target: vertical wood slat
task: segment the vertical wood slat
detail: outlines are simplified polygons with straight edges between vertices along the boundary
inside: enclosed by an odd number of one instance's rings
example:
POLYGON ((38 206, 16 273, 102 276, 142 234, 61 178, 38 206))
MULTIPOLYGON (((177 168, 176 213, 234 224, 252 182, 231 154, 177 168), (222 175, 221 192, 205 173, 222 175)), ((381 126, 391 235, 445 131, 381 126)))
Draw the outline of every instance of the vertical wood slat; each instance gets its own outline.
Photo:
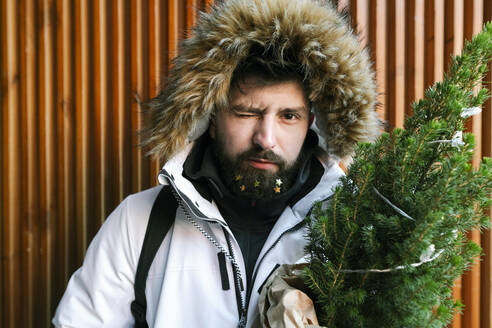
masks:
POLYGON ((116 8, 115 15, 113 19, 116 23, 115 49, 117 53, 112 57, 116 59, 115 80, 114 87, 116 88, 114 106, 116 113, 114 114, 116 123, 114 133, 114 145, 116 152, 115 171, 116 173, 115 182, 117 189, 117 193, 116 201, 120 202, 125 196, 129 194, 131 181, 129 181, 130 173, 130 158, 128 151, 130 148, 130 139, 128 131, 130 126, 130 103, 128 96, 130 93, 130 61, 129 55, 130 43, 128 39, 129 32, 130 9, 128 0, 115 2, 116 8))
POLYGON ((76 117, 75 131, 76 141, 75 146, 76 154, 75 152, 76 159, 75 163, 76 175, 75 183, 76 187, 76 226, 77 256, 82 259, 85 254, 85 251, 88 245, 88 221, 90 218, 89 212, 93 207, 89 208, 89 199, 88 188, 90 183, 89 178, 90 163, 89 160, 89 108, 90 84, 89 79, 91 67, 89 63, 89 21, 88 17, 89 13, 88 2, 81 0, 77 0, 74 5, 74 12, 76 28, 75 33, 75 60, 76 70, 75 103, 76 117))
MULTIPOLYGON (((459 300, 460 301, 462 302, 463 295, 462 294, 462 281, 461 277, 457 279, 456 279, 454 283, 453 290, 453 295, 452 295, 455 302, 459 300)), ((462 326, 462 315, 459 313, 455 313, 452 323, 447 327, 457 328, 461 328, 462 326)))
MULTIPOLYGON (((7 76, 4 74, 0 74, 0 125, 3 129, 0 133, 0 213, 2 217, 6 217, 6 209, 4 206, 5 200, 4 195, 4 191, 7 187, 7 182, 4 181, 6 177, 5 156, 7 148, 6 146, 7 134, 4 127, 6 126, 7 118, 4 109, 8 107, 6 94, 7 90, 7 76)), ((0 298, 0 318, 2 318, 1 323, 6 325, 6 319, 4 300, 8 296, 5 287, 6 280, 4 277, 4 270, 9 261, 5 256, 5 236, 4 225, 8 222, 4 219, 0 217, 0 244, 2 248, 0 251, 0 289, 5 292, 0 298)), ((6 45, 5 9, 6 5, 5 2, 0 2, 0 45, 6 45)), ((6 47, 0 46, 0 72, 5 72, 6 66, 6 47)))
POLYGON ((11 0, 5 3, 5 38, 6 50, 5 54, 6 90, 6 110, 1 112, 4 116, 3 140, 5 144, 4 167, 4 174, 7 185, 3 194, 4 212, 2 261, 4 271, 2 284, 4 307, 5 327, 15 327, 15 324, 21 320, 20 311, 21 307, 20 300, 20 282, 18 278, 20 274, 20 254, 19 225, 21 220, 20 213, 21 198, 19 181, 21 181, 20 170, 20 132, 19 128, 20 124, 19 109, 20 103, 19 48, 19 7, 17 1, 11 0))
POLYGON ((165 32, 168 21, 168 7, 159 0, 152 0, 154 4, 149 6, 151 9, 150 19, 151 33, 150 51, 149 56, 154 59, 151 62, 151 72, 153 72, 153 77, 151 73, 151 80, 150 97, 156 96, 163 82, 163 80, 167 73, 167 59, 168 53, 167 49, 168 41, 167 43, 168 36, 165 32))
POLYGON ((202 10, 200 0, 186 0, 186 6, 185 4, 186 14, 186 36, 189 36, 190 31, 192 28, 196 23, 198 17, 197 16, 198 12, 202 10))
POLYGON ((54 9, 54 17, 56 17, 56 27, 54 33, 54 51, 56 54, 56 73, 55 71, 56 86, 54 86, 55 91, 55 108, 54 113, 56 125, 55 137, 57 141, 57 149, 55 156, 57 182, 56 205, 57 220, 52 223, 53 244, 54 244, 52 255, 52 267, 51 276, 61 277, 58 279, 47 278, 51 280, 50 297, 52 301, 49 309, 46 318, 38 318, 39 322, 49 322, 51 315, 51 311, 55 308, 55 304, 61 295, 61 291, 64 285, 63 278, 63 271, 64 263, 60 248, 58 247, 59 243, 63 243, 63 240, 57 239, 64 235, 60 233, 61 224, 63 223, 62 214, 64 210, 63 188, 63 175, 59 173, 63 166, 63 123, 63 104, 61 99, 63 92, 63 69, 62 71, 63 52, 62 48, 63 36, 61 29, 62 25, 61 17, 63 16, 62 11, 62 5, 61 1, 57 0, 53 3, 54 9))
POLYGON ((25 255, 22 278, 25 288, 23 292, 26 299, 25 303, 27 308, 24 317, 26 327, 34 327, 34 323, 39 321, 36 314, 36 300, 43 296, 38 291, 39 263, 38 259, 39 229, 37 218, 39 214, 39 184, 38 173, 39 149, 38 145, 39 131, 37 123, 39 120, 37 99, 38 95, 37 83, 38 79, 38 72, 36 60, 38 54, 36 26, 36 5, 34 0, 28 0, 25 4, 25 29, 20 33, 25 33, 25 76, 23 93, 25 116, 23 120, 24 129, 23 136, 25 159, 23 159, 23 171, 26 172, 26 177, 23 192, 27 206, 24 209, 24 222, 23 232, 25 241, 23 247, 25 255))
POLYGON ((58 252, 58 258, 60 270, 60 276, 65 286, 68 281, 69 275, 74 269, 77 262, 76 257, 76 238, 74 238, 75 227, 75 223, 73 219, 75 216, 75 193, 72 188, 75 184, 75 97, 74 41, 74 30, 73 26, 74 16, 74 9, 72 1, 68 0, 63 0, 61 4, 61 31, 60 41, 63 46, 61 56, 61 73, 60 80, 61 92, 60 111, 63 117, 58 121, 60 122, 61 154, 60 162, 61 166, 60 189, 60 212, 61 216, 58 221, 58 239, 59 243, 58 252))
POLYGON ((405 111, 405 51, 405 1, 390 1, 388 8, 388 40, 389 45, 388 50, 390 55, 388 57, 388 75, 387 79, 388 83, 386 91, 387 95, 387 104, 388 108, 386 117, 389 122, 390 127, 403 127, 403 123, 405 111))
MULTIPOLYGON (((19 49, 18 54, 19 71, 18 75, 19 87, 19 105, 18 109, 19 125, 18 125, 20 140, 19 149, 22 149, 19 155, 20 159, 18 164, 21 175, 25 174, 27 167, 26 156, 27 146, 26 142, 27 134, 25 122, 26 118, 26 100, 25 96, 26 86, 24 82, 26 79, 26 53, 25 49, 26 43, 26 28, 25 17, 19 14, 26 11, 26 3, 21 1, 18 5, 19 18, 18 16, 18 45, 19 49)), ((25 251, 28 249, 30 241, 28 213, 26 211, 26 207, 22 207, 19 212, 19 220, 18 224, 19 230, 19 269, 20 277, 24 283, 20 284, 19 295, 25 295, 26 299, 23 306, 29 307, 29 293, 27 289, 27 280, 26 269, 29 264, 28 253, 25 251)), ((26 181, 21 180, 17 182, 20 186, 20 202, 26 205, 27 198, 25 194, 28 187, 26 181)), ((26 325, 31 321, 30 315, 21 316, 19 324, 26 325)))
POLYGON ((357 33, 359 34, 359 40, 361 44, 361 48, 367 46, 369 37, 368 27, 369 25, 369 2, 364 0, 353 0, 350 6, 350 10, 353 24, 357 33))
POLYGON ((425 2, 425 38, 426 36, 425 51, 426 64, 425 73, 425 88, 442 79, 444 70, 443 60, 444 42, 444 0, 431 0, 425 2))
MULTIPOLYGON (((0 198, 2 259, 0 269, 0 281, 3 295, 0 299, 0 327, 47 326, 70 274, 79 266, 88 243, 106 215, 128 194, 154 184, 161 163, 149 160, 134 146, 138 143, 135 132, 141 125, 140 107, 134 101, 134 94, 145 100, 155 95, 168 70, 169 60, 178 52, 178 41, 185 36, 196 21, 196 9, 207 9, 213 0, 170 0, 166 2, 155 0, 88 1, 52 0, 3 0, 0 5, 0 72, 6 72, 1 78, 0 91, 2 111, 0 118, 1 133, 0 164, 0 198)), ((422 97, 424 88, 441 77, 448 64, 449 54, 460 52, 464 36, 468 38, 480 28, 482 20, 492 19, 492 4, 485 0, 411 0, 391 2, 387 0, 340 0, 338 6, 347 5, 354 14, 354 22, 372 53, 376 69, 380 104, 378 111, 393 125, 398 126, 413 100, 422 97)), ((479 268, 463 286, 466 306, 465 315, 456 319, 453 327, 491 327, 491 249, 490 232, 485 232, 480 239, 486 256, 479 268)), ((477 135, 477 144, 483 155, 491 155, 491 105, 489 100, 481 117, 474 118, 469 126, 477 135)))
MULTIPOLYGON (((0 74, 0 127, 2 127, 2 131, 0 133, 0 213, 2 217, 6 217, 6 209, 4 206, 5 200, 4 195, 4 191, 7 187, 7 182, 5 181, 6 174, 5 159, 7 134, 4 128, 8 119, 4 109, 8 107, 6 94, 7 90, 7 76, 4 74, 0 74)), ((6 325, 6 317, 4 303, 4 298, 8 297, 5 287, 6 280, 4 277, 4 269, 9 262, 5 255, 5 236, 4 225, 8 222, 4 219, 0 217, 0 244, 2 248, 0 251, 0 289, 5 292, 0 298, 0 323, 6 325)), ((0 2, 0 45, 6 45, 5 9, 6 5, 5 2, 0 2)), ((5 72, 6 66, 6 47, 2 46, 0 48, 0 72, 5 72)))
POLYGON ((95 144, 94 161, 96 169, 95 176, 96 203, 96 207, 95 215, 97 226, 101 225, 108 214, 110 203, 109 199, 112 193, 110 180, 109 178, 111 162, 110 155, 111 151, 110 147, 111 126, 109 122, 111 103, 111 80, 112 76, 111 71, 111 54, 109 48, 111 41, 111 34, 109 29, 110 23, 110 2, 98 0, 94 4, 94 43, 96 51, 94 51, 94 106, 95 144))
POLYGON ((169 51, 169 63, 178 53, 179 40, 181 40, 184 35, 184 25, 185 27, 184 18, 184 13, 183 2, 179 0, 168 0, 168 29, 169 33, 168 39, 169 43, 168 47, 169 51))
POLYGON ((451 55, 459 55, 463 47, 464 37, 464 0, 455 0, 451 1, 447 1, 445 4, 445 33, 444 58, 446 70, 449 67, 451 55))
POLYGON ((386 13, 387 11, 386 0, 370 1, 370 19, 371 23, 369 26, 369 40, 371 47, 371 54, 374 65, 374 69, 376 73, 376 84, 378 96, 377 100, 378 104, 377 108, 379 116, 383 121, 386 117, 384 109, 387 103, 386 99, 387 95, 386 93, 387 81, 387 67, 386 69, 387 61, 387 37, 386 33, 387 29, 386 13))
POLYGON ((424 55, 425 33, 424 17, 425 9, 425 5, 424 0, 412 0, 406 2, 406 15, 405 19, 406 23, 405 40, 406 53, 405 70, 405 115, 411 115, 411 105, 414 101, 423 97, 424 89, 424 55))
POLYGON ((41 189, 40 196, 40 204, 42 212, 40 216, 40 229, 42 233, 40 237, 40 289, 47 291, 39 307, 40 315, 40 321, 45 325, 49 324, 49 317, 51 316, 52 296, 51 282, 52 282, 53 231, 52 227, 57 217, 56 208, 57 187, 56 166, 56 116, 55 105, 56 82, 55 73, 56 67, 55 34, 56 22, 54 10, 54 0, 44 0, 40 6, 43 27, 40 38, 40 115, 43 119, 39 121, 40 127, 40 177, 40 185, 41 189))

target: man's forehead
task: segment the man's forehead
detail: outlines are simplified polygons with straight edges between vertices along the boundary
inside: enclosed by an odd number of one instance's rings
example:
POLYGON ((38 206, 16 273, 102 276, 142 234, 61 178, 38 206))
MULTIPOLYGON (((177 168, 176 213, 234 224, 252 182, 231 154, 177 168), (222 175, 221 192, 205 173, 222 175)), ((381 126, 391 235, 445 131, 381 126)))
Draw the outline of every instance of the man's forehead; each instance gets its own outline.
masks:
POLYGON ((271 86, 283 86, 291 84, 294 84, 305 93, 305 87, 303 83, 299 79, 293 78, 278 80, 273 77, 270 78, 266 77, 262 77, 255 75, 248 75, 235 83, 231 84, 230 93, 233 92, 238 91, 240 92, 246 89, 259 88, 271 86))
POLYGON ((299 81, 295 80, 278 81, 272 82, 258 81, 251 78, 232 87, 229 91, 229 109, 242 107, 243 109, 250 108, 262 109, 263 107, 258 101, 263 100, 267 102, 272 101, 272 102, 283 103, 289 107, 297 109, 303 108, 307 111, 309 111, 307 96, 303 86, 299 81))

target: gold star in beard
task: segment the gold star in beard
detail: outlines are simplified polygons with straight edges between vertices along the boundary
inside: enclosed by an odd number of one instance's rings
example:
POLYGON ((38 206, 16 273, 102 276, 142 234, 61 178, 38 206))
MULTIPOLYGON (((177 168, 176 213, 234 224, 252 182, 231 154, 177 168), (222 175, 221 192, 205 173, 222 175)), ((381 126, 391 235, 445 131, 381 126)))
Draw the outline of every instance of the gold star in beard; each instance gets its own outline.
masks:
POLYGON ((277 186, 277 187, 274 188, 275 193, 280 193, 281 189, 281 188, 277 186))
POLYGON ((245 185, 241 185, 240 188, 241 191, 244 191, 245 189, 245 185))
POLYGON ((236 174, 235 181, 240 181, 242 178, 242 176, 238 174, 237 176, 236 174))

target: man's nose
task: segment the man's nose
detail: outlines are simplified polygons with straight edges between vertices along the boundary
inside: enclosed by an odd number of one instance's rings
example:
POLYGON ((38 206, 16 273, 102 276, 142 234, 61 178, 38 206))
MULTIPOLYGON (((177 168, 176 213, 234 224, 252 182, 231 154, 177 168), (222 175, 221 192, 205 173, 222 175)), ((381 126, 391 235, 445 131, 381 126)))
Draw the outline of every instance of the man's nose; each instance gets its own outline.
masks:
POLYGON ((263 116, 259 121, 258 119, 253 139, 253 143, 258 146, 259 146, 263 149, 270 149, 274 148, 276 144, 275 127, 275 123, 274 118, 267 116, 263 116))

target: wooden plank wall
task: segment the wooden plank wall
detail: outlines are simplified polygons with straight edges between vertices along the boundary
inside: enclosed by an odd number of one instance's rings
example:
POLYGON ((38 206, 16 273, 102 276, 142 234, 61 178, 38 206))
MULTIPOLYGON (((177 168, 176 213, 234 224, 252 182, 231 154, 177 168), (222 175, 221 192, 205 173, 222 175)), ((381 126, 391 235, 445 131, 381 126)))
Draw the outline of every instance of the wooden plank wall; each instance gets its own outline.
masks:
MULTIPOLYGON (((196 21, 196 13, 210 5, 212 0, 0 0, 0 101, 1 105, 0 124, 0 250, 0 327, 47 327, 71 273, 80 265, 89 242, 106 217, 126 195, 155 185, 159 164, 148 159, 137 146, 139 142, 136 132, 141 125, 139 101, 154 96, 167 73, 170 60, 178 51, 178 42, 196 21)), ((484 21, 492 20, 492 1, 485 0, 339 0, 337 6, 349 11, 364 46, 370 47, 376 70, 380 104, 378 110, 390 128, 402 125, 405 115, 410 114, 410 103, 423 95, 424 88, 442 78, 451 54, 460 53, 463 41, 479 31, 484 21)), ((456 284, 455 296, 462 298, 467 307, 463 315, 455 318, 452 327, 492 328, 491 275, 491 232, 473 233, 469 236, 481 244, 487 256, 456 284)), ((469 120, 468 129, 476 133, 477 147, 476 163, 481 156, 492 156, 492 104, 489 100, 484 107, 484 113, 469 120)), ((490 73, 485 81, 490 85, 492 78, 490 73)))

